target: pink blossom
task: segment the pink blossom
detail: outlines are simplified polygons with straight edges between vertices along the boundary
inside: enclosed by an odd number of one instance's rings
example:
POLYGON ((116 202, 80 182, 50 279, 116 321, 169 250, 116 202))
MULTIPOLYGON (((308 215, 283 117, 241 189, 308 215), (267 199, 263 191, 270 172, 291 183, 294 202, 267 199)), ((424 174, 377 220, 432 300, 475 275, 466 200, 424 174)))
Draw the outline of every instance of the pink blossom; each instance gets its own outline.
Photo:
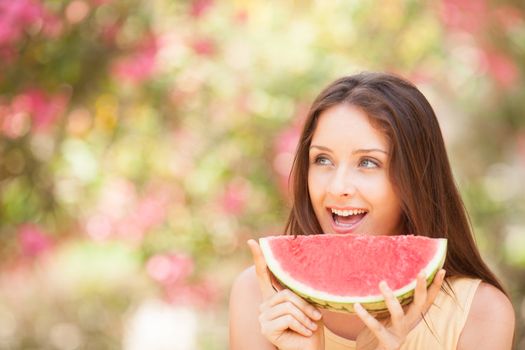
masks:
POLYGON ((162 185, 148 190, 143 196, 138 195, 134 184, 130 181, 120 179, 109 182, 95 211, 85 220, 85 228, 88 235, 95 240, 121 239, 132 244, 140 244, 146 233, 164 222, 167 216, 170 203, 183 200, 182 195, 177 191, 162 185))
POLYGON ((238 178, 232 181, 225 186, 224 192, 220 195, 219 200, 219 204, 222 209, 226 213, 232 215, 239 215, 245 210, 249 197, 249 193, 250 189, 248 181, 244 179, 238 178))
POLYGON ((64 23, 60 18, 56 16, 51 14, 47 14, 44 18, 44 22, 41 31, 42 35, 49 39, 56 39, 60 37, 64 31, 64 23))
POLYGON ((126 215, 114 221, 114 227, 116 236, 131 242, 140 243, 147 232, 164 222, 167 216, 167 208, 169 204, 170 197, 168 193, 162 193, 152 193, 142 198, 137 200, 136 204, 126 213, 126 215))
POLYGON ((149 79, 154 75, 156 67, 156 58, 158 51, 158 46, 155 38, 150 37, 145 39, 134 48, 132 53, 129 55, 116 60, 112 67, 112 73, 117 79, 121 79, 132 84, 139 84, 149 79))
POLYGON ((23 255, 29 257, 36 257, 40 255, 51 248, 52 242, 50 238, 41 228, 36 225, 32 224, 24 224, 19 228, 18 233, 19 242, 21 249, 23 255))
POLYGON ((489 9, 486 0, 442 0, 441 5, 441 18, 446 27, 453 30, 465 31, 475 35, 480 33, 487 22, 489 15, 489 9))
POLYGON ((483 53, 481 65, 486 69, 489 74, 496 82, 499 86, 506 89, 510 88, 516 84, 519 74, 518 68, 513 60, 509 56, 502 52, 492 51, 488 50, 483 53))
POLYGON ((100 36, 103 41, 106 45, 112 45, 116 42, 116 38, 121 29, 122 25, 123 24, 116 22, 112 22, 114 23, 108 23, 101 25, 100 32, 100 36))
POLYGON ((170 286, 166 286, 164 289, 166 299, 172 304, 189 305, 200 308, 208 308, 215 303, 219 297, 219 290, 215 283, 210 280, 205 280, 190 284, 182 284, 170 286))
POLYGON ((134 216, 137 218, 137 224, 145 230, 158 225, 162 223, 165 219, 167 215, 167 208, 169 204, 169 198, 167 193, 154 193, 140 200, 135 210, 134 216))
POLYGON ((113 229, 111 219, 107 216, 103 214, 99 213, 94 215, 87 219, 85 225, 85 229, 87 233, 93 240, 98 242, 105 241, 109 239, 113 229))
POLYGON ((165 286, 184 283, 185 280, 190 276, 194 269, 194 264, 193 260, 190 256, 183 254, 160 254, 154 256, 149 259, 146 265, 146 269, 151 278, 165 286))
POLYGON ((91 9, 88 3, 82 0, 73 0, 66 6, 65 11, 65 18, 72 24, 76 24, 81 22, 87 18, 91 9))
POLYGON ((56 121, 66 108, 68 97, 64 94, 49 95, 43 92, 42 90, 34 88, 35 89, 29 89, 14 98, 11 105, 13 113, 26 113, 31 116, 32 128, 35 132, 47 131, 56 121))
POLYGON ((19 40, 22 36, 25 28, 41 19, 44 15, 45 11, 39 1, 33 0, 19 0, 15 1, 9 0, 0 0, 0 46, 13 44, 19 40))
POLYGON ((208 38, 197 38, 190 43, 190 46, 196 54, 203 56, 211 56, 216 52, 216 48, 215 43, 212 39, 208 38))
POLYGON ((191 3, 190 7, 190 11, 189 11, 191 16, 197 18, 201 17, 214 5, 214 1, 212 0, 193 0, 191 3))
POLYGON ((10 104, 2 104, 0 101, 0 130, 2 134, 9 138, 14 139, 18 138, 26 134, 30 128, 30 124, 29 115, 26 113, 15 113, 13 112, 10 104))
POLYGON ((237 11, 234 16, 234 21, 237 23, 242 24, 246 24, 249 18, 249 14, 248 10, 244 9, 241 9, 237 11))
POLYGON ((114 0, 90 0, 91 4, 96 7, 111 3, 114 0))

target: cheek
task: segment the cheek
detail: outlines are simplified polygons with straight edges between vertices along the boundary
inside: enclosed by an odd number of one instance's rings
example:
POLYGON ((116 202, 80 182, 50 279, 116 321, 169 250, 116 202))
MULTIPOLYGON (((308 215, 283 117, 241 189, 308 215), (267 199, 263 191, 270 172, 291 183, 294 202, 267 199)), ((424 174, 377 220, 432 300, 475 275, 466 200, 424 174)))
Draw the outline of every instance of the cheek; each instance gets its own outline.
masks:
POLYGON ((390 217, 395 216, 399 216, 401 209, 399 199, 391 183, 387 179, 383 178, 384 179, 377 179, 381 181, 369 182, 365 193, 369 194, 368 198, 372 203, 374 207, 385 215, 390 217))
POLYGON ((397 223, 401 216, 401 207, 399 199, 392 187, 388 185, 384 189, 383 191, 378 197, 377 203, 381 203, 380 207, 383 214, 386 217, 391 221, 397 223))
POLYGON ((323 185, 323 179, 320 173, 315 171, 309 171, 308 176, 308 187, 310 195, 312 199, 318 197, 322 193, 323 185))

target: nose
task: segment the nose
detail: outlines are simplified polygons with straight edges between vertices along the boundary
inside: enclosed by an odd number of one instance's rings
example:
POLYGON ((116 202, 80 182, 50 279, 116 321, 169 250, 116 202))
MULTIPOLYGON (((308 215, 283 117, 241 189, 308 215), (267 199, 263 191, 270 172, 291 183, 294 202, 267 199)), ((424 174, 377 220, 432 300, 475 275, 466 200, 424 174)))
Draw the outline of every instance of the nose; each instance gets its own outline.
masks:
POLYGON ((335 197, 346 197, 353 196, 356 192, 357 188, 353 177, 350 170, 345 167, 339 167, 334 173, 328 185, 327 192, 331 195, 335 197))

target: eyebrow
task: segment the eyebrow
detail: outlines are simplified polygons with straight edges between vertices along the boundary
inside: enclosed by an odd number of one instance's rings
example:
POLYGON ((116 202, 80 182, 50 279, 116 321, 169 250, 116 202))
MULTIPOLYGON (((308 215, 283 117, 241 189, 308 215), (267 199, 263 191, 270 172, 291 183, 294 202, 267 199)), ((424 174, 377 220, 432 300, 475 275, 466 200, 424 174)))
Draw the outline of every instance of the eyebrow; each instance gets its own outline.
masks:
MULTIPOLYGON (((388 155, 388 152, 384 150, 377 148, 371 148, 367 149, 358 149, 352 152, 354 154, 366 153, 379 152, 383 153, 387 155, 388 155)), ((333 152, 328 147, 317 145, 311 145, 310 147, 310 151, 312 148, 316 148, 324 151, 331 152, 333 152)))

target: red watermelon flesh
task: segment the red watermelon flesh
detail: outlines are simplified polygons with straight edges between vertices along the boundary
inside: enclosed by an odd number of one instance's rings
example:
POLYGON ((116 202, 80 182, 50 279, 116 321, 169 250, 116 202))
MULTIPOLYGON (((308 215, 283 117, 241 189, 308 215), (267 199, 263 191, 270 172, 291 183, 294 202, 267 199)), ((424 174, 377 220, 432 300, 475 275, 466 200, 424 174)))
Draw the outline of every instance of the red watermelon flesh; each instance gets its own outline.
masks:
POLYGON ((269 268, 282 283, 303 296, 330 303, 340 303, 369 302, 379 309, 383 308, 381 292, 378 287, 380 281, 385 280, 398 297, 402 299, 409 298, 413 292, 416 276, 423 269, 430 281, 434 274, 443 264, 446 252, 446 240, 409 235, 393 236, 352 235, 323 234, 321 235, 286 236, 273 236, 260 239, 261 247, 269 268))

